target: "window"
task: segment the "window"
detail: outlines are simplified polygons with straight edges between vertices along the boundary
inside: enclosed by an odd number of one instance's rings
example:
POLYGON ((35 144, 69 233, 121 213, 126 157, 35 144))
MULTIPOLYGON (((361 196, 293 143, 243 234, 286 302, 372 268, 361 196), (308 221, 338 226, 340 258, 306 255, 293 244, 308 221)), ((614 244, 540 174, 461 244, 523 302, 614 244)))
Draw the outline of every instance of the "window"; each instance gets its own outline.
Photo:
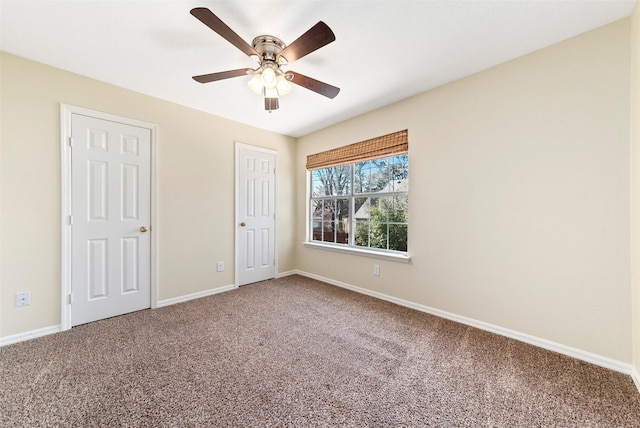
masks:
MULTIPOLYGON (((384 252, 406 252, 408 231, 408 159, 406 139, 406 131, 402 131, 405 143, 400 150, 396 149, 390 151, 402 153, 386 153, 381 157, 369 158, 363 149, 351 162, 311 169, 310 225, 311 233, 310 240, 340 246, 358 248, 384 252), (359 155, 366 159, 357 159, 359 155)), ((336 150, 344 153, 344 147, 336 150)), ((390 137, 385 136, 374 140, 379 140, 390 137)), ((369 143, 373 140, 357 144, 369 143)))

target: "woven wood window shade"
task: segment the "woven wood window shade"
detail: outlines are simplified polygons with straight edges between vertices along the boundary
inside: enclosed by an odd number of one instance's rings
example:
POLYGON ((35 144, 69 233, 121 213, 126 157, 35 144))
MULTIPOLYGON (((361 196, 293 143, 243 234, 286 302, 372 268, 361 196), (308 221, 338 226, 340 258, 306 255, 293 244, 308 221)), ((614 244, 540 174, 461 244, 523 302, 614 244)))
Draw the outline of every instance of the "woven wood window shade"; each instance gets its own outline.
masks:
POLYGON ((408 153, 408 130, 401 131, 382 136, 330 150, 314 154, 308 155, 306 166, 307 170, 310 170, 346 164, 399 154, 408 153))

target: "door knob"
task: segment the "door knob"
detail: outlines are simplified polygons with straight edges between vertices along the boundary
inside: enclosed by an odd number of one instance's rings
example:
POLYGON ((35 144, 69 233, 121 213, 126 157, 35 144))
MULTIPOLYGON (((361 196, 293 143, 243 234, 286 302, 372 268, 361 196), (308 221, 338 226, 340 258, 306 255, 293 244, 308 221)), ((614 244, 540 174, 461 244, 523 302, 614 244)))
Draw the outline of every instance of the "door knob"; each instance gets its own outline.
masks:
POLYGON ((240 223, 241 228, 242 227, 245 227, 246 225, 246 224, 244 221, 240 223))
POLYGON ((139 230, 141 231, 139 232, 143 232, 143 233, 148 231, 148 228, 145 226, 141 226, 139 230))

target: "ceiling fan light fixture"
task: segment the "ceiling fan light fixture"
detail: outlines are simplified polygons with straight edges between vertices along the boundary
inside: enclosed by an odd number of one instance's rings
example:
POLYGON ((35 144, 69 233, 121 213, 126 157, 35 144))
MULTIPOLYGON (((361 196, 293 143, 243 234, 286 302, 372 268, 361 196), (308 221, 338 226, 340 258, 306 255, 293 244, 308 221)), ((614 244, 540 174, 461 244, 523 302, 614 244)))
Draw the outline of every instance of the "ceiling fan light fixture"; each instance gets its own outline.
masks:
POLYGON ((252 78, 249 80, 248 85, 251 91, 259 95, 264 95, 269 98, 276 98, 287 94, 291 91, 292 86, 283 74, 278 72, 272 68, 264 67, 254 72, 252 78))
POLYGON ((277 98, 279 97, 279 93, 277 89, 278 88, 269 88, 265 87, 264 90, 264 96, 267 98, 277 98))
POLYGON ((263 94, 263 90, 264 86, 263 86, 260 73, 255 73, 251 79, 248 83, 249 88, 255 93, 259 95, 263 94))
POLYGON ((267 88, 271 89, 276 87, 277 83, 277 77, 276 72, 273 68, 267 67, 265 67, 261 74, 261 80, 264 87, 267 88))
POLYGON ((287 94, 291 91, 292 87, 292 86, 283 75, 279 75, 277 78, 277 86, 276 84, 277 91, 280 96, 283 96, 287 94))

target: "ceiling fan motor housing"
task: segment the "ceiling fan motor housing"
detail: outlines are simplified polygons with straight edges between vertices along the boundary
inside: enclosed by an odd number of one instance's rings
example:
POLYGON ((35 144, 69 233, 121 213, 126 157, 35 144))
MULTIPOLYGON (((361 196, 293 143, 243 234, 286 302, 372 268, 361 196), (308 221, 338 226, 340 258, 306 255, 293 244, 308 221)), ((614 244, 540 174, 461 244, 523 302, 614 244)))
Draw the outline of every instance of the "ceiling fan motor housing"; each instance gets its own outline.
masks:
MULTIPOLYGON (((286 44, 280 39, 276 37, 268 35, 261 35, 253 39, 252 45, 255 51, 259 53, 261 57, 259 60, 263 61, 267 61, 276 62, 277 57, 280 52, 286 47, 286 44)), ((286 64, 286 58, 285 61, 286 64)))

